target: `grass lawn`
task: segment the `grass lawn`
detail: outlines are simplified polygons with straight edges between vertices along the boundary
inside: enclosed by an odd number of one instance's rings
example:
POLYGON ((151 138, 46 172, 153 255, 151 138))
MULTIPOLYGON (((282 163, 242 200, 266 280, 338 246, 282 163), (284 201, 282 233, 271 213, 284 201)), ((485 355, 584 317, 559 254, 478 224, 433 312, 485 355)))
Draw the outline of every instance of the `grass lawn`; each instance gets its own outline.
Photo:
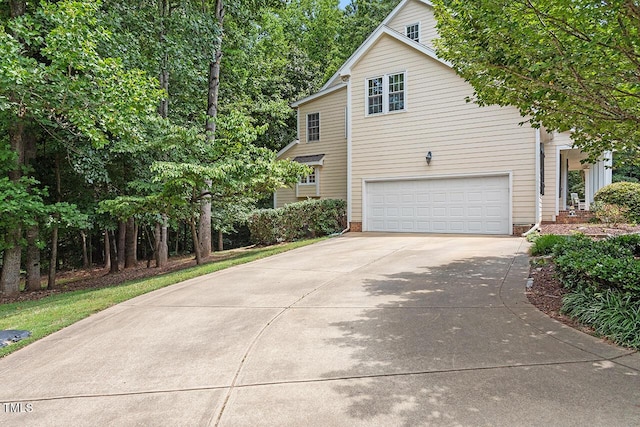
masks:
POLYGON ((0 349, 0 357, 7 355, 35 341, 102 310, 145 293, 203 275, 291 250, 323 240, 319 238, 263 248, 250 249, 222 260, 149 278, 136 280, 105 288, 77 291, 59 294, 37 300, 0 305, 0 330, 13 329, 27 330, 33 333, 31 337, 0 349))

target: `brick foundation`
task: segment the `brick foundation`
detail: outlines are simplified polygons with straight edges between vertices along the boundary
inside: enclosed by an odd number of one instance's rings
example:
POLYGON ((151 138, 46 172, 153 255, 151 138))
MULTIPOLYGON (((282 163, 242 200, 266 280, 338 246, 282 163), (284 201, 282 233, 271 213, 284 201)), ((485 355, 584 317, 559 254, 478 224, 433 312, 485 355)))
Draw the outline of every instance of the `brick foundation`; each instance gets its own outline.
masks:
POLYGON ((362 223, 360 222, 352 222, 348 225, 350 225, 350 231, 353 232, 362 232, 362 223))
POLYGON ((514 224, 512 228, 513 233, 514 234, 512 235, 517 237, 530 230, 533 225, 535 224, 522 225, 518 225, 514 224))

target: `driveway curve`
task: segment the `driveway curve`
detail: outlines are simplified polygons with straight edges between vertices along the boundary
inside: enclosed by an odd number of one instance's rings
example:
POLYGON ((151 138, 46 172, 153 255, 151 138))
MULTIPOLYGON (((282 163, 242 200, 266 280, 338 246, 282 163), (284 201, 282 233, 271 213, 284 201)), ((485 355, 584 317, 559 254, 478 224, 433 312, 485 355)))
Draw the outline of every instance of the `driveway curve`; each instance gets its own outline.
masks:
POLYGON ((76 426, 117 425, 190 426, 439 426, 640 425, 640 354, 601 341, 553 321, 528 304, 524 292, 528 269, 527 245, 523 239, 510 237, 395 235, 359 233, 340 237, 265 259, 194 279, 131 300, 94 315, 0 360, 0 426, 76 426))

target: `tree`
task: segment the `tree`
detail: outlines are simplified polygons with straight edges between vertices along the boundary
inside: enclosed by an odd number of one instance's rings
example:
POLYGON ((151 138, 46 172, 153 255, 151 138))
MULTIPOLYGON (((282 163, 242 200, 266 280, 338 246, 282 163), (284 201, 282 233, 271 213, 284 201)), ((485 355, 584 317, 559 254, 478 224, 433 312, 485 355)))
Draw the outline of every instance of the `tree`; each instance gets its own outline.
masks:
POLYGON ((623 151, 635 162, 640 162, 640 16, 640 6, 637 1, 623 0, 484 0, 471 2, 462 0, 434 0, 440 38, 437 44, 438 55, 452 63, 456 71, 474 87, 475 93, 472 99, 480 105, 513 105, 535 126, 543 126, 550 130, 571 131, 576 146, 589 155, 589 160, 594 161, 606 151, 623 151))
MULTIPOLYGON (((126 69, 119 59, 101 55, 97 47, 111 36, 98 22, 96 16, 100 1, 84 1, 30 2, 15 0, 0 6, 0 135, 8 134, 10 146, 16 157, 15 168, 6 174, 16 188, 27 185, 26 194, 38 195, 39 182, 30 177, 29 160, 36 152, 36 144, 43 143, 49 138, 67 137, 75 142, 84 143, 99 149, 121 139, 135 141, 139 136, 140 118, 148 114, 149 107, 156 97, 150 80, 138 69, 126 69), (45 130, 39 136, 34 129, 45 130)), ((35 240, 26 218, 18 216, 11 226, 3 230, 5 244, 2 278, 0 282, 0 293, 14 292, 18 286, 24 230, 29 231, 29 240, 35 240)))

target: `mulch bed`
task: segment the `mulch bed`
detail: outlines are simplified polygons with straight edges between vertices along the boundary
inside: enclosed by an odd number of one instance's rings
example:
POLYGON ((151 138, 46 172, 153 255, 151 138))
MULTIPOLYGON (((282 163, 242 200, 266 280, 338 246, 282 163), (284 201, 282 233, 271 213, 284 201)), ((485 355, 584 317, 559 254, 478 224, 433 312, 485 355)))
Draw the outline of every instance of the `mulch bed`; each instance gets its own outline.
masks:
POLYGON ((525 292, 530 303, 552 318, 557 320, 569 326, 595 336, 594 331, 590 328, 579 323, 567 316, 561 313, 562 303, 562 298, 567 292, 563 287, 555 274, 555 265, 547 258, 543 258, 546 262, 538 266, 532 266, 529 277, 533 278, 533 286, 525 292))

